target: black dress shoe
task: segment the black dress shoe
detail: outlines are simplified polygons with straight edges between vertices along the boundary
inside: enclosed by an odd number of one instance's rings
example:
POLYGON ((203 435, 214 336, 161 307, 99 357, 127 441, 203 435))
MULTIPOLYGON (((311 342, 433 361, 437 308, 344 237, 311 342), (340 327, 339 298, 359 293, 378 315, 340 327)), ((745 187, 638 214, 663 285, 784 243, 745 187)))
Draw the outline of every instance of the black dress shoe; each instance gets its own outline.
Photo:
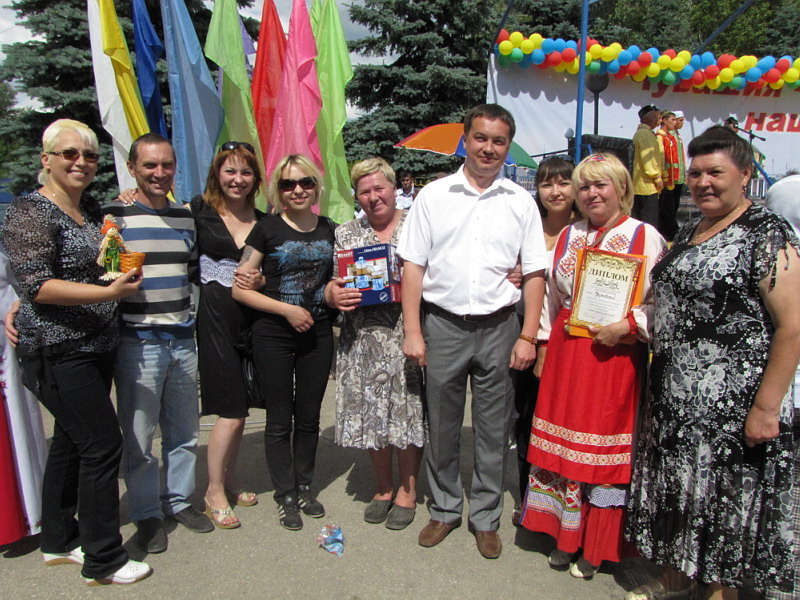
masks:
POLYGON ((136 523, 137 531, 137 538, 136 545, 143 551, 151 554, 160 553, 166 551, 168 546, 168 538, 161 519, 155 517, 142 520, 136 523))
POLYGON ((214 526, 210 519, 205 514, 201 513, 191 506, 189 506, 178 512, 172 515, 172 518, 183 525, 192 532, 199 533, 207 533, 214 530, 214 526))

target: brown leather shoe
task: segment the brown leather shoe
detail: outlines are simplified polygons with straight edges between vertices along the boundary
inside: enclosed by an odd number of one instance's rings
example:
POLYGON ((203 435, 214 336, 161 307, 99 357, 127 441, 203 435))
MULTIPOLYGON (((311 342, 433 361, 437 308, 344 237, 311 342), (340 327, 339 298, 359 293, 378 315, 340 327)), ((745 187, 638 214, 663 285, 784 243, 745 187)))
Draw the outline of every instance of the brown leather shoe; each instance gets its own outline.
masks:
POLYGON ((486 531, 475 530, 474 533, 476 540, 478 550, 483 557, 489 559, 495 559, 500 556, 502 549, 502 542, 496 530, 486 531))
POLYGON ((454 529, 461 525, 463 519, 459 518, 452 522, 445 522, 431 519, 427 525, 420 532, 418 541, 420 546, 427 547, 431 547, 438 544, 454 529))

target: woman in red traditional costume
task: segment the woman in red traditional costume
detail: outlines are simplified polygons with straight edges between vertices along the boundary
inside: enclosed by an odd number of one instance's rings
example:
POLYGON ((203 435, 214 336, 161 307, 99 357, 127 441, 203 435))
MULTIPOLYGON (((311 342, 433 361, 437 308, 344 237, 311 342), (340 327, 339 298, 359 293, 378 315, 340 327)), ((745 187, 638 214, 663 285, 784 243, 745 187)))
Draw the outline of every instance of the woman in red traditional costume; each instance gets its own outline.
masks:
POLYGON ((592 577, 603 560, 618 561, 625 555, 622 530, 631 472, 631 446, 639 393, 645 370, 646 346, 652 331, 652 297, 649 284, 649 271, 666 249, 665 241, 655 228, 629 217, 634 195, 630 174, 615 156, 595 153, 578 164, 572 176, 579 209, 586 218, 565 228, 559 237, 547 286, 547 301, 550 318, 549 339, 546 352, 540 352, 538 361, 544 361, 539 394, 533 421, 528 457, 532 466, 521 521, 526 528, 553 536, 557 545, 548 559, 552 567, 565 567, 571 563, 570 573, 576 577, 592 577), (572 310, 574 277, 579 250, 586 248, 645 256, 641 301, 621 320, 592 331, 593 338, 569 335, 564 328, 572 310), (580 548, 583 556, 572 562, 580 548))

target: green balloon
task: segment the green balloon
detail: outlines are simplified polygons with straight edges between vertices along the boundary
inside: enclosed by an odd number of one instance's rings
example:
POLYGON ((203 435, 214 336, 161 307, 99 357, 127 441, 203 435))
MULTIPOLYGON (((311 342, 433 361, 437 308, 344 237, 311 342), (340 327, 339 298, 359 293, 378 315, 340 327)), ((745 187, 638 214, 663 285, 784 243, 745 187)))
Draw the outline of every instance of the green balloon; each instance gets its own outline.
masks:
POLYGON ((586 67, 586 71, 590 74, 596 74, 600 71, 601 65, 599 61, 594 61, 587 65, 586 67))
POLYGON ((662 80, 664 84, 669 85, 673 85, 676 83, 677 79, 676 73, 670 70, 662 71, 663 75, 662 80))
POLYGON ((510 55, 504 55, 500 54, 498 58, 498 62, 500 67, 506 68, 510 66, 512 64, 510 55))
POLYGON ((524 59, 524 54, 521 48, 514 48, 511 53, 510 56, 511 61, 515 63, 519 63, 524 59))

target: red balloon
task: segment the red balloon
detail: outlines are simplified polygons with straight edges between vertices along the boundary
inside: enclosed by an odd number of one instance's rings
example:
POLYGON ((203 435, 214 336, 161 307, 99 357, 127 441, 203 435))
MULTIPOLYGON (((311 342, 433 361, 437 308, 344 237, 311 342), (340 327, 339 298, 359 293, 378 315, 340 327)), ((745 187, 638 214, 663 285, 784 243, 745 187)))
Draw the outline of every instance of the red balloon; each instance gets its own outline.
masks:
POLYGON ((778 81, 781 77, 781 72, 776 68, 772 68, 767 71, 762 77, 769 83, 774 83, 778 81))
POLYGON ((721 69, 728 68, 733 61, 737 59, 735 56, 728 54, 723 54, 718 57, 717 62, 717 66, 721 69))
POLYGON ((791 67, 792 63, 788 58, 782 58, 776 62, 776 69, 782 74, 784 73, 791 67))
POLYGON ((637 74, 642 68, 642 67, 639 62, 635 61, 633 61, 627 65, 627 70, 628 74, 633 75, 637 74))
POLYGON ((703 83, 706 79, 703 70, 696 70, 692 77, 689 81, 694 85, 698 85, 703 83))
POLYGON ((686 80, 682 80, 678 83, 678 87, 681 89, 689 89, 692 87, 693 83, 691 79, 684 79, 686 80))
POLYGON ((570 48, 565 48, 561 55, 563 62, 571 62, 577 57, 577 53, 574 49, 570 48))
POLYGON ((677 54, 675 50, 673 49, 669 49, 665 51, 664 50, 663 54, 668 56, 671 58, 676 58, 677 54))
POLYGON ((751 83, 752 87, 755 89, 759 89, 765 86, 766 82, 763 78, 751 83))
POLYGON ((627 75, 626 73, 621 70, 614 74, 613 73, 613 77, 616 79, 620 80, 624 79, 627 75))
POLYGON ((717 65, 710 65, 704 69, 705 73, 705 78, 709 80, 716 78, 719 74, 720 70, 717 65))
POLYGON ((555 66, 559 65, 562 61, 562 57, 561 53, 557 51, 552 51, 547 57, 547 61, 550 65, 555 66))
POLYGON ((648 52, 642 52, 637 60, 637 61, 642 68, 648 67, 652 62, 652 55, 648 52))
POLYGON ((510 36, 509 32, 505 29, 501 29, 500 33, 498 35, 496 42, 498 44, 503 41, 504 41, 508 40, 510 36))
POLYGON ((547 60, 546 60, 541 63, 535 66, 543 70, 546 69, 550 66, 547 60))

